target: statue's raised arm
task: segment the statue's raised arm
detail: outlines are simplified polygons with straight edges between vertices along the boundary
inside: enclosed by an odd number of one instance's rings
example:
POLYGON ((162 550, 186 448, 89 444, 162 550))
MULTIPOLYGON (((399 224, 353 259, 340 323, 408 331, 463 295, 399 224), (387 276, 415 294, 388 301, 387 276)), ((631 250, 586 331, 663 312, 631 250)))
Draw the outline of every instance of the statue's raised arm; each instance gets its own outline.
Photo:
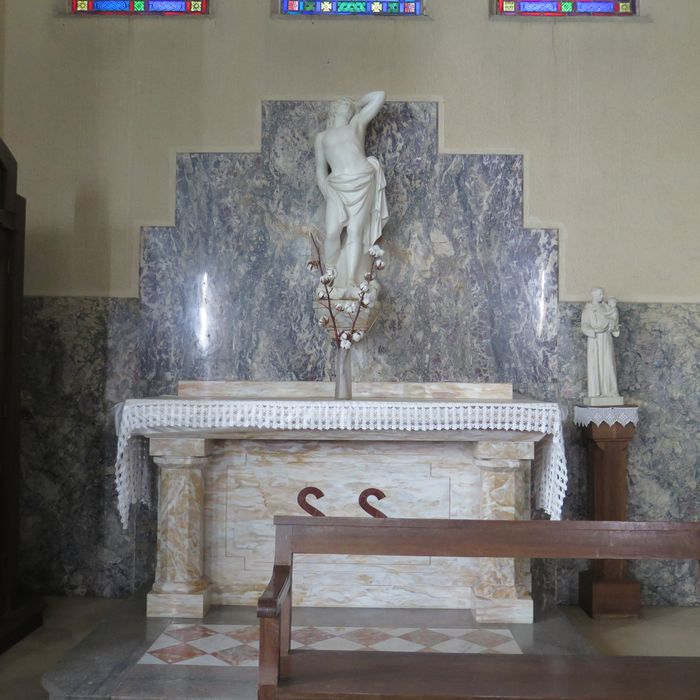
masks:
POLYGON ((372 91, 358 99, 357 104, 358 111, 354 118, 365 129, 371 121, 380 111, 386 100, 386 93, 383 91, 372 91))

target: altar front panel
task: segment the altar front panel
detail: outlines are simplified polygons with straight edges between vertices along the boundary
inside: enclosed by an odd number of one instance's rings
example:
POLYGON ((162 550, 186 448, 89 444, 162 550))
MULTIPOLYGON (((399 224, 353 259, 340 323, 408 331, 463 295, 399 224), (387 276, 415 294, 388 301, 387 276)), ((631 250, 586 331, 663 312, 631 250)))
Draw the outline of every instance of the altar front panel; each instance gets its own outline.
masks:
MULTIPOLYGON (((386 499, 369 501, 389 517, 477 519, 481 517, 498 517, 500 507, 507 518, 529 517, 529 460, 515 461, 517 475, 490 470, 485 479, 475 453, 475 442, 346 441, 217 441, 205 473, 205 573, 210 581, 211 602, 215 604, 254 605, 270 577, 274 552, 273 515, 302 514, 296 495, 306 486, 316 486, 326 495, 317 501, 310 496, 310 503, 329 516, 367 516, 357 503, 360 493, 371 486, 384 492, 386 499), (484 498, 484 486, 491 492, 484 498)), ((295 558, 294 605, 315 606, 475 608, 475 590, 480 578, 480 561, 476 559, 299 556, 295 558)), ((527 586, 527 571, 519 572, 523 587, 527 586)), ((502 565, 510 570, 512 562, 503 561, 502 565)))

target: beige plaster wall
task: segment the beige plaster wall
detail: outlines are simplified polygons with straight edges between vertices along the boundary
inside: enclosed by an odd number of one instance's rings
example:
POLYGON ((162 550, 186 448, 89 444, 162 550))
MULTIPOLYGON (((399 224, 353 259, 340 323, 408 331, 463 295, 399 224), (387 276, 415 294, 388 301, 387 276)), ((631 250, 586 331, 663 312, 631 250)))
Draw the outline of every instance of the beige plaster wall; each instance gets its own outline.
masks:
POLYGON ((486 0, 431 0, 429 20, 345 19, 305 20, 271 17, 269 0, 213 0, 213 15, 207 19, 68 17, 64 0, 17 0, 6 4, 5 132, 20 162, 20 188, 29 201, 26 291, 33 295, 137 295, 139 226, 174 221, 174 153, 201 150, 253 151, 258 149, 261 99, 323 99, 382 86, 392 99, 439 99, 442 104, 442 144, 444 151, 524 153, 526 160, 525 224, 555 226, 561 229, 561 298, 583 300, 592 284, 601 284, 625 301, 700 301, 700 237, 695 230, 700 220, 700 2, 696 0, 642 0, 643 18, 631 20, 535 21, 489 20, 486 0))

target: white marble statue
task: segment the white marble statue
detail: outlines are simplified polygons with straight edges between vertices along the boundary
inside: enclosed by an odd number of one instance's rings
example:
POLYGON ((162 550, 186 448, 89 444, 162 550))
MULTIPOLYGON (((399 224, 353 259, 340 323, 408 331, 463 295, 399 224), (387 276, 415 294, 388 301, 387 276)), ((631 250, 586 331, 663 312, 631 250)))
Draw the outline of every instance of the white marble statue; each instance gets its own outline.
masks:
POLYGON ((606 301, 604 297, 604 289, 597 287, 591 290, 592 301, 585 304, 581 319, 581 330, 587 337, 587 363, 588 397, 584 402, 590 405, 623 405, 624 401, 618 392, 613 342, 613 337, 620 336, 619 323, 619 315, 616 299, 612 298, 606 301))
POLYGON ((385 191, 386 182, 381 165, 375 157, 366 157, 364 144, 367 126, 380 110, 386 98, 384 91, 375 91, 365 95, 355 102, 348 98, 341 98, 333 102, 331 107, 328 128, 316 136, 315 146, 317 183, 326 201, 324 250, 323 255, 326 268, 335 272, 334 298, 351 298, 355 290, 362 284, 372 264, 367 252, 380 236, 388 215, 385 191))

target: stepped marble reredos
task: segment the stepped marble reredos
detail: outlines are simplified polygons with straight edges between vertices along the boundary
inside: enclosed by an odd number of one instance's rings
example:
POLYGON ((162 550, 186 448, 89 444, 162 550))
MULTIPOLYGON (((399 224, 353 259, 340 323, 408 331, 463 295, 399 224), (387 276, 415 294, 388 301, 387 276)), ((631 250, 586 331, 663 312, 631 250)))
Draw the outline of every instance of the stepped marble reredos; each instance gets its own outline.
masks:
MULTIPOLYGON (((369 127, 366 151, 384 164, 391 212, 382 240, 388 264, 383 276, 382 313, 371 334, 353 351, 355 381, 402 381, 512 382, 517 391, 540 399, 553 396, 557 322, 557 232, 522 228, 522 156, 438 154, 437 104, 388 102, 369 127)), ((327 119, 327 102, 267 102, 263 104, 261 154, 194 153, 177 155, 176 226, 143 230, 141 272, 142 331, 141 367, 149 395, 172 393, 176 380, 316 380, 333 378, 334 352, 313 316, 310 299, 319 280, 306 270, 312 217, 323 200, 315 181, 314 138, 327 119)))

